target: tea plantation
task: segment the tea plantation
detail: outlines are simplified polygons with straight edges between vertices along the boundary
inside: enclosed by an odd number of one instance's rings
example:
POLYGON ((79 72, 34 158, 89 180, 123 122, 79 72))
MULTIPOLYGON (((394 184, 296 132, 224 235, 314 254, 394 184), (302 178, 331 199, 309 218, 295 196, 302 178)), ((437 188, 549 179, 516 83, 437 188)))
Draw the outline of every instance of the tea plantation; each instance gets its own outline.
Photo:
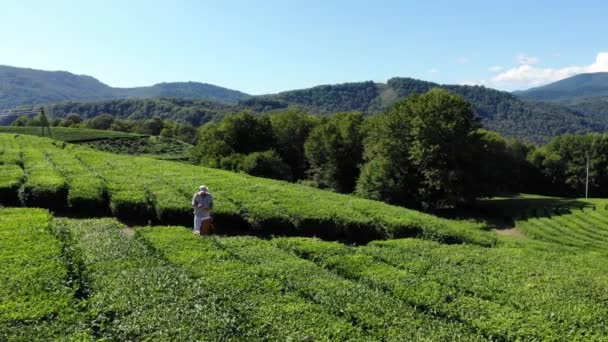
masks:
POLYGON ((168 161, 111 154, 47 139, 11 134, 0 134, 0 200, 5 207, 0 212, 0 341, 65 340, 180 340, 411 341, 481 340, 500 341, 602 341, 608 336, 608 274, 604 266, 608 260, 608 213, 606 200, 569 200, 531 197, 488 200, 484 207, 512 220, 521 237, 500 237, 481 223, 445 219, 402 208, 287 183, 168 161), (191 226, 189 198, 199 184, 207 184, 215 195, 217 235, 202 238, 181 225, 191 226))

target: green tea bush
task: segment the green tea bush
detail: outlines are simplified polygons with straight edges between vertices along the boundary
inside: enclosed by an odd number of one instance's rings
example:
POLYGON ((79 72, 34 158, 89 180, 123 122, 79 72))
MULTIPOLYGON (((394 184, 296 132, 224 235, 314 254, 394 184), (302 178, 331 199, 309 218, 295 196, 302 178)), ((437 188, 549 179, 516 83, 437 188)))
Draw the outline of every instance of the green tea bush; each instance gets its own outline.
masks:
POLYGON ((608 308, 602 300, 606 294, 604 285, 608 278, 599 265, 593 263, 606 258, 595 253, 581 254, 580 250, 570 250, 562 246, 519 242, 512 245, 490 248, 466 245, 448 245, 415 239, 401 239, 386 241, 377 241, 365 246, 354 248, 342 244, 302 238, 284 238, 273 241, 277 246, 332 270, 345 277, 388 292, 406 302, 417 307, 430 314, 461 322, 486 338, 494 340, 569 340, 598 339, 607 334, 604 317, 608 312, 608 308))
POLYGON ((250 320, 250 325, 247 329, 256 335, 261 335, 270 340, 364 340, 364 334, 360 327, 354 326, 350 320, 342 315, 333 315, 320 304, 302 297, 299 293, 291 288, 288 281, 278 278, 281 271, 270 265, 259 265, 245 262, 233 257, 227 252, 215 244, 212 238, 201 238, 183 229, 174 227, 139 228, 138 233, 171 262, 186 268, 189 272, 200 279, 208 292, 212 295, 230 299, 227 303, 234 307, 239 313, 250 320), (268 275, 276 273, 275 277, 268 275))
POLYGON ((0 204, 7 205, 7 206, 14 205, 19 205, 19 200, 17 194, 22 182, 24 178, 24 173, 22 169, 17 165, 11 164, 6 165, 0 165, 0 204))
MULTIPOLYGON (((46 139, 20 136, 16 138, 3 136, 6 145, 17 143, 19 150, 28 154, 45 152, 56 165, 59 175, 47 161, 35 160, 38 164, 45 163, 45 173, 54 180, 61 180, 60 174, 64 174, 68 184, 58 188, 53 202, 30 200, 32 191, 23 192, 24 203, 52 208, 53 204, 69 204, 75 207, 92 207, 103 206, 105 193, 102 189, 106 186, 111 214, 124 220, 144 223, 151 222, 191 225, 192 219, 190 208, 191 197, 201 183, 208 185, 215 197, 214 215, 217 227, 227 233, 235 231, 249 231, 253 234, 264 235, 295 235, 320 237, 324 239, 363 242, 379 239, 419 236, 446 243, 471 243, 492 247, 496 242, 495 234, 482 231, 482 225, 468 222, 443 219, 419 212, 378 202, 311 188, 301 185, 261 178, 225 171, 144 157, 135 157, 111 154, 65 145, 46 139), (67 199, 61 191, 68 192, 67 199)), ((26 166, 27 183, 34 183, 35 177, 28 177, 31 167, 26 166)), ((32 165, 31 156, 26 161, 32 165)), ((13 146, 5 150, 14 151, 13 146)))
POLYGON ((32 149, 27 149, 23 151, 23 163, 25 171, 26 180, 19 191, 19 198, 23 206, 48 208, 54 210, 61 211, 65 209, 67 202, 67 195, 68 189, 65 179, 54 169, 52 165, 41 151, 32 149))
POLYGON ((6 341, 13 340, 50 340, 62 337, 68 338, 70 332, 74 332, 73 325, 77 313, 72 304, 74 291, 66 282, 68 271, 61 256, 62 250, 60 242, 52 236, 49 228, 51 217, 46 210, 17 208, 0 209, 0 279, 0 340, 6 341))
POLYGON ((310 262, 297 257, 274 246, 272 242, 251 237, 237 237, 216 239, 217 244, 232 256, 260 270, 267 279, 271 279, 282 285, 283 292, 295 292, 301 297, 320 306, 320 309, 333 315, 347 317, 355 326, 363 329, 364 339, 375 340, 392 340, 396 341, 422 339, 432 340, 461 339, 470 341, 481 338, 470 331, 466 325, 419 313, 414 307, 410 306, 382 291, 358 282, 343 278, 310 262))
POLYGON ((191 277, 188 273, 163 259, 138 236, 126 236, 124 231, 126 227, 112 219, 73 220, 68 219, 61 219, 56 222, 56 230, 68 232, 74 242, 74 248, 79 252, 92 294, 87 300, 85 322, 94 340, 235 340, 262 339, 246 329, 250 324, 240 313, 228 305, 232 299, 214 294, 208 284, 191 277))
POLYGON ((107 195, 103 179, 85 167, 80 160, 76 159, 72 153, 66 153, 62 150, 51 149, 46 152, 47 157, 56 169, 67 179, 68 185, 67 205, 70 211, 81 215, 100 216, 106 215, 108 211, 107 195))

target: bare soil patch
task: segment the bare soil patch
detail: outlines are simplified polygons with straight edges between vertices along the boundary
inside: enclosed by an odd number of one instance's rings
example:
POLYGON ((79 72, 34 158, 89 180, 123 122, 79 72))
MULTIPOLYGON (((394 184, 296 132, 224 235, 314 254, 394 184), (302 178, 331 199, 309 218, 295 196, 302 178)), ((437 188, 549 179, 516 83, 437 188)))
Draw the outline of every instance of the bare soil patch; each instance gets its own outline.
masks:
POLYGON ((133 237, 135 233, 135 232, 132 228, 126 227, 124 228, 122 228, 121 231, 122 234, 128 237, 133 237))

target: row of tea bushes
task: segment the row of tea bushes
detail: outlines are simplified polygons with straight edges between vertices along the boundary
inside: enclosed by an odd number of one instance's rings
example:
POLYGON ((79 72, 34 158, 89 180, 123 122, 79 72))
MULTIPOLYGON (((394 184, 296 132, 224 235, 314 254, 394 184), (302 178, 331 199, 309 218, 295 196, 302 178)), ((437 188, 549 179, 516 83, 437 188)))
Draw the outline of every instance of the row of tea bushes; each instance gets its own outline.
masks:
MULTIPOLYGON (((109 154, 37 137, 9 136, 0 134, 0 140, 4 140, 3 146, 15 146, 6 140, 17 140, 26 176, 25 183, 21 188, 21 201, 24 205, 45 207, 57 210, 67 207, 76 209, 99 205, 102 213, 108 205, 112 215, 125 221, 154 222, 190 225, 192 218, 190 199, 200 184, 208 185, 215 197, 217 226, 227 232, 238 230, 264 235, 289 235, 316 236, 326 239, 365 242, 377 239, 418 236, 447 243, 473 243, 491 247, 497 242, 495 236, 482 230, 482 225, 469 222, 441 219, 427 214, 374 201, 334 193, 300 185, 174 162, 161 161, 150 158, 109 154), (86 191, 87 184, 91 186, 91 192, 86 191)), ((8 147, 3 152, 14 153, 14 147, 8 147)))

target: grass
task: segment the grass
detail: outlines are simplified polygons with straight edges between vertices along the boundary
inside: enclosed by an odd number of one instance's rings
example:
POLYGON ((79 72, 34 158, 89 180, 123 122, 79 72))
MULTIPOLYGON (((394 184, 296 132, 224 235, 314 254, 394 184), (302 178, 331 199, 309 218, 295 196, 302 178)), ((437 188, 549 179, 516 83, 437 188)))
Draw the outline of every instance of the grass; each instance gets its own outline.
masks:
MULTIPOLYGON (((111 138, 120 137, 136 137, 141 135, 115 131, 80 128, 60 127, 52 127, 51 131, 54 139, 69 142, 74 142, 86 140, 111 138)), ((0 126, 0 133, 8 133, 41 136, 42 132, 40 127, 24 127, 0 126)), ((45 131, 45 135, 49 134, 45 131)))
POLYGON ((492 247, 496 242, 496 236, 482 230, 482 225, 466 221, 447 220, 419 212, 378 202, 311 188, 305 186, 202 167, 148 158, 109 154, 41 138, 0 134, 0 146, 6 146, 3 151, 23 153, 26 178, 22 200, 23 205, 49 207, 73 204, 68 202, 69 193, 91 195, 91 199, 104 203, 101 187, 105 186, 109 199, 108 207, 99 210, 111 210, 113 215, 127 221, 190 225, 192 218, 190 208, 191 197, 201 183, 209 185, 214 195, 216 227, 225 233, 244 231, 260 235, 292 235, 317 236, 326 239, 365 242, 377 239, 418 236, 448 243, 472 243, 492 247), (44 201, 29 195, 39 193, 38 188, 44 188, 44 201), (89 194, 81 184, 93 184, 89 194), (45 181, 44 186, 34 187, 45 181))
MULTIPOLYGON (((94 149, 108 152, 133 155, 144 155, 165 160, 189 161, 192 147, 190 144, 173 139, 164 137, 114 131, 81 128, 61 127, 51 127, 53 139, 61 141, 84 145, 94 149)), ((40 127, 22 127, 0 126, 0 133, 8 133, 26 135, 41 136, 42 133, 40 127)), ((0 156, 0 164, 3 160, 0 156)), ((45 137, 48 134, 45 130, 45 137)))

